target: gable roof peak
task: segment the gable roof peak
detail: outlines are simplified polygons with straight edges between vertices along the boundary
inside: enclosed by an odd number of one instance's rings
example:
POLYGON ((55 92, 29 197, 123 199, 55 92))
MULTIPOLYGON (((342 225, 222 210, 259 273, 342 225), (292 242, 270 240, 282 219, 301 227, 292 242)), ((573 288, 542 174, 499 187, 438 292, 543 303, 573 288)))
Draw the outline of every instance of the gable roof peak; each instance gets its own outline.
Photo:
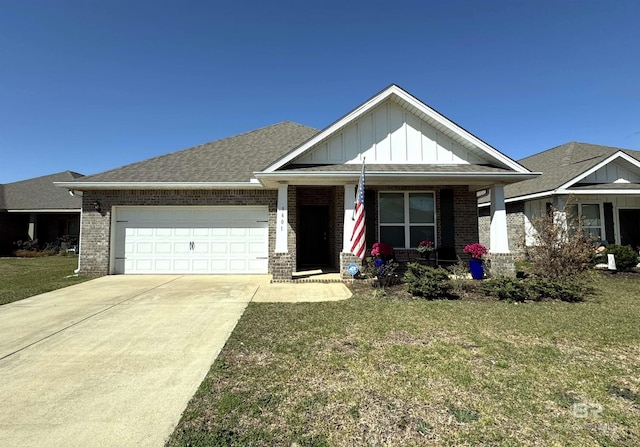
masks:
POLYGON ((528 169, 514 160, 499 151, 406 91, 396 84, 391 84, 322 130, 302 144, 294 148, 288 153, 273 162, 265 168, 263 172, 270 173, 280 169, 299 158, 306 152, 330 137, 339 133, 346 127, 361 118, 389 100, 396 102, 419 118, 438 130, 446 132, 449 137, 458 142, 477 151, 491 160, 492 164, 522 173, 529 173, 528 169), (392 98, 394 95, 397 99, 392 98))

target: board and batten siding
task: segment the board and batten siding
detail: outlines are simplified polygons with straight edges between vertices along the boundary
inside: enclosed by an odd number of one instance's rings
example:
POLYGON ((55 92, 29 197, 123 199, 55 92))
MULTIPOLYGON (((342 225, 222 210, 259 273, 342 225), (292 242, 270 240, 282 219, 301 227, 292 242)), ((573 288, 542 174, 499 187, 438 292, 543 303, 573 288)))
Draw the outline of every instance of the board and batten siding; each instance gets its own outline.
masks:
MULTIPOLYGON (((613 207, 613 217, 615 241, 608 241, 611 243, 620 243, 619 218, 618 209, 640 209, 640 196, 630 195, 608 195, 604 194, 599 196, 585 195, 577 195, 569 197, 570 202, 583 204, 594 203, 600 204, 601 217, 603 221, 604 228, 604 203, 611 203, 613 207)), ((536 231, 533 225, 535 218, 546 213, 546 204, 552 200, 549 198, 537 200, 527 201, 524 208, 525 242, 527 246, 531 246, 534 242, 534 236, 536 231)), ((606 227, 604 233, 606 235, 606 227)))
POLYGON ((606 165, 584 178, 580 183, 592 184, 611 183, 640 183, 640 177, 637 173, 637 168, 626 161, 621 160, 617 160, 606 165))
POLYGON ((391 101, 386 101, 327 140, 320 143, 292 164, 329 164, 362 163, 362 156, 366 157, 367 163, 406 164, 481 164, 487 162, 478 156, 419 118, 414 114, 391 101))

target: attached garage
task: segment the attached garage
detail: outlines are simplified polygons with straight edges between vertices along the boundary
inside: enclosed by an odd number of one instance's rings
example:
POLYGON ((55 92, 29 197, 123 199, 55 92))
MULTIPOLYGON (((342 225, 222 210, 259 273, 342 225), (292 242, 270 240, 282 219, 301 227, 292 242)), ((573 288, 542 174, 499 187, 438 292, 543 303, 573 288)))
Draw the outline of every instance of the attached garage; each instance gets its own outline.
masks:
POLYGON ((112 273, 121 274, 266 274, 268 270, 268 208, 264 206, 215 206, 211 207, 179 206, 172 207, 150 206, 122 207, 114 207, 111 259, 112 273))

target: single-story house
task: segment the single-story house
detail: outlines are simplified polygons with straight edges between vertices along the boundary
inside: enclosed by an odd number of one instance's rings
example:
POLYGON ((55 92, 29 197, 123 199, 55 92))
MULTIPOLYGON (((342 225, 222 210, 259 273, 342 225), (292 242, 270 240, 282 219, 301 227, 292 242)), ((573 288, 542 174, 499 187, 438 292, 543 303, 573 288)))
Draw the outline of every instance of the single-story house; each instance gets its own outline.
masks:
POLYGON ((0 185, 0 254, 8 254, 17 247, 13 244, 19 241, 37 241, 39 246, 43 248, 48 244, 53 244, 63 236, 78 237, 80 229, 80 214, 82 202, 81 197, 70 195, 68 191, 55 187, 53 182, 63 182, 72 181, 83 176, 74 172, 66 171, 53 174, 16 182, 0 185))
MULTIPOLYGON (((321 131, 294 122, 285 122, 71 181, 58 182, 58 186, 83 193, 80 270, 81 274, 226 273, 272 274, 275 280, 291 280, 293 272, 310 267, 334 268, 347 277, 346 266, 361 260, 351 253, 356 190, 364 160, 366 168, 365 206, 367 247, 379 240, 391 244, 398 252, 415 250, 420 240, 429 240, 454 254, 462 255, 464 246, 478 241, 478 216, 476 191, 488 188, 502 193, 504 185, 531 178, 536 175, 397 86, 393 84, 321 131)), ((494 225, 493 257, 503 259, 507 268, 513 261, 506 242, 506 217, 503 206, 496 202, 494 225)))
MULTIPOLYGON (((560 212, 569 212, 576 216, 581 216, 586 236, 612 244, 631 245, 634 249, 640 245, 640 151, 575 142, 571 142, 519 160, 520 164, 531 170, 542 172, 541 176, 506 186, 504 190, 508 224, 510 249, 516 253, 534 242, 535 228, 535 217, 547 213, 552 206, 560 212)), ((480 200, 479 224, 481 242, 489 244, 491 215, 488 195, 480 200)))

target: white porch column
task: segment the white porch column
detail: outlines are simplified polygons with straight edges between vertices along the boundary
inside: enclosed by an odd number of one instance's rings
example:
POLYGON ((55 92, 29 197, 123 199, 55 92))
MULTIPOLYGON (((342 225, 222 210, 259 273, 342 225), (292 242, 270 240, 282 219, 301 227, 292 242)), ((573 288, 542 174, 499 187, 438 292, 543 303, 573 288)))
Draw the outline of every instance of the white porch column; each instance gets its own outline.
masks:
POLYGON ((31 213, 29 217, 28 230, 27 232, 29 237, 32 241, 34 240, 36 236, 37 226, 37 217, 35 213, 31 213))
POLYGON ((288 253, 288 184, 284 183, 278 185, 276 233, 275 253, 288 253))
POLYGON ((355 185, 344 185, 344 220, 343 244, 342 253, 351 253, 352 242, 351 238, 355 222, 353 218, 355 211, 355 199, 356 189, 355 185))
POLYGON ((504 198, 504 185, 500 184, 492 185, 491 192, 491 214, 489 250, 492 253, 510 253, 508 239, 508 234, 506 210, 504 198))

